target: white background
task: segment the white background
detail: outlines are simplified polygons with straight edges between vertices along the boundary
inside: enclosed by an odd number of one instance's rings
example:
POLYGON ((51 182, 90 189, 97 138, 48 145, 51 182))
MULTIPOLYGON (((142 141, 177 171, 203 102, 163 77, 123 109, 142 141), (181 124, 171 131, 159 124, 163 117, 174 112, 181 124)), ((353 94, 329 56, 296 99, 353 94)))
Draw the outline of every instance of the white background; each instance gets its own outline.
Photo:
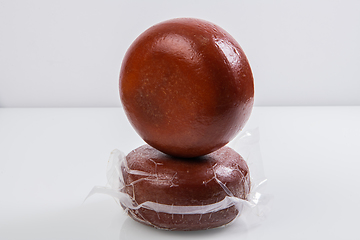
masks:
POLYGON ((110 152, 115 148, 127 152, 143 144, 141 137, 137 136, 126 119, 124 112, 119 108, 42 108, 28 109, 0 108, 0 239, 9 240, 99 240, 138 240, 142 239, 153 240, 245 240, 294 240, 315 239, 319 240, 359 239, 360 193, 359 188, 360 154, 359 129, 360 115, 360 106, 352 107, 255 107, 246 128, 249 129, 260 128, 260 147, 263 165, 250 165, 250 173, 252 177, 263 166, 268 182, 264 191, 272 196, 271 202, 265 206, 271 208, 264 221, 254 226, 246 220, 240 218, 228 227, 208 231, 186 232, 169 232, 159 231, 139 224, 127 216, 111 197, 101 194, 92 196, 84 204, 84 200, 94 186, 106 186, 106 166, 110 152))
POLYGON ((360 1, 350 0, 262 1, 204 1, 189 0, 173 1, 136 1, 42 0, 27 1, 23 0, 0 0, 0 107, 116 107, 120 105, 118 94, 118 78, 121 62, 125 52, 131 43, 139 34, 152 25, 164 20, 177 17, 196 17, 211 21, 222 27, 237 39, 247 55, 254 73, 256 87, 255 106, 290 105, 360 105, 360 1))

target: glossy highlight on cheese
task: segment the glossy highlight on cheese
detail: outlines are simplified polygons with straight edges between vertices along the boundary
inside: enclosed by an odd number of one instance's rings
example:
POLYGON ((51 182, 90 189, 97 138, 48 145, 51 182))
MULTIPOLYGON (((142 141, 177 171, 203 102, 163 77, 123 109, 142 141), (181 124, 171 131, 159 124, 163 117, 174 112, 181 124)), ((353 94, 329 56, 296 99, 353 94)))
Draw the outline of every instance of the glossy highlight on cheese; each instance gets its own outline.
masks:
POLYGON ((253 77, 249 63, 243 51, 237 42, 223 29, 207 21, 190 18, 180 18, 163 22, 151 27, 139 36, 130 47, 124 57, 120 73, 120 97, 126 114, 131 124, 144 141, 153 147, 169 155, 186 158, 204 155, 219 149, 233 139, 244 126, 250 115, 254 100, 254 88, 253 77))

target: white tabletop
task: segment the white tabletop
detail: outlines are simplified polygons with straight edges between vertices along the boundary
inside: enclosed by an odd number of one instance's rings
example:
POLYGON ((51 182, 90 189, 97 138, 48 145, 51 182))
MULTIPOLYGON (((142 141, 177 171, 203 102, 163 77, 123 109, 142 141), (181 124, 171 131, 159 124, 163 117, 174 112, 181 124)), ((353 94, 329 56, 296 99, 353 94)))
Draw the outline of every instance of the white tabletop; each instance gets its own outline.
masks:
POLYGON ((87 195, 94 186, 106 184, 106 166, 110 152, 116 148, 128 152, 144 143, 129 124, 121 108, 15 109, 0 108, 0 239, 179 239, 351 239, 359 238, 358 230, 360 210, 359 176, 360 166, 360 107, 256 107, 245 129, 259 128, 262 160, 268 183, 266 191, 272 198, 268 206, 271 210, 264 221, 255 226, 250 225, 240 218, 226 228, 192 232, 173 232, 156 230, 142 225, 127 217, 117 203, 109 196, 100 194, 92 196, 84 202, 87 195))

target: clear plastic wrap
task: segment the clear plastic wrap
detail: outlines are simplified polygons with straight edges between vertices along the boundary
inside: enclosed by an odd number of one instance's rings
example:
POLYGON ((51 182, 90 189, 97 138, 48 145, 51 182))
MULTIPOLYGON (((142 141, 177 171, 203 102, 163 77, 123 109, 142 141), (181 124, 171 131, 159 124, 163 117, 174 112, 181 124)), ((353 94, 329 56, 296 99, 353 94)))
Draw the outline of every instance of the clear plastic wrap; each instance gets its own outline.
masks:
MULTIPOLYGON (((139 177, 137 181, 159 178, 151 172, 134 170, 127 166, 124 153, 116 149, 111 152, 108 164, 107 175, 108 184, 104 187, 94 187, 88 196, 97 193, 103 193, 114 197, 131 217, 138 221, 157 228, 164 228, 137 214, 140 209, 150 210, 157 213, 159 218, 169 214, 173 220, 175 215, 181 216, 180 221, 186 215, 196 216, 200 220, 204 215, 208 218, 226 210, 235 215, 230 222, 240 216, 248 225, 259 224, 265 217, 269 208, 268 204, 269 200, 269 196, 264 193, 264 187, 267 180, 264 174, 259 145, 259 129, 254 130, 242 132, 238 137, 228 145, 241 155, 246 162, 250 170, 250 180, 242 178, 244 188, 249 188, 249 191, 242 189, 245 195, 233 194, 231 189, 216 177, 215 171, 212 180, 221 187, 226 196, 218 201, 208 204, 185 206, 170 204, 166 204, 153 201, 144 201, 139 204, 130 194, 126 193, 123 173, 130 173, 139 177)), ((165 179, 167 183, 167 187, 173 187, 172 179, 165 179)), ((230 213, 219 215, 217 216, 222 218, 230 213)), ((154 162, 155 170, 158 163, 154 162)))

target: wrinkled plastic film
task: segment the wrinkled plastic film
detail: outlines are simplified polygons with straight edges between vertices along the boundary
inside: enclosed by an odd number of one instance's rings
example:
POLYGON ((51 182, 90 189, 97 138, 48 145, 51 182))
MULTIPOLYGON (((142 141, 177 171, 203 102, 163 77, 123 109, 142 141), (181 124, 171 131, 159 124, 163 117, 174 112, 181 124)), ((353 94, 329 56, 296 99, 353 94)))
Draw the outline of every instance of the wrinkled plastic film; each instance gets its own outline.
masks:
POLYGON ((267 179, 264 171, 261 154, 260 145, 260 134, 259 127, 251 130, 245 131, 238 135, 229 145, 231 147, 241 155, 247 163, 250 171, 251 189, 247 199, 248 204, 244 207, 243 211, 240 217, 249 225, 256 225, 261 223, 267 216, 271 209, 270 202, 271 204, 272 195, 266 192, 267 179))
MULTIPOLYGON (((239 216, 244 217, 249 224, 254 224, 258 223, 265 218, 268 208, 268 204, 269 198, 263 192, 266 181, 265 175, 262 167, 262 163, 259 145, 259 129, 244 132, 228 145, 242 156, 249 166, 250 172, 250 182, 244 182, 251 185, 250 191, 244 199, 233 196, 230 191, 225 185, 215 178, 219 184, 227 194, 225 198, 215 203, 198 206, 177 206, 147 201, 139 204, 129 195, 123 192, 125 186, 121 168, 132 174, 139 175, 143 177, 152 177, 146 172, 132 170, 126 165, 125 156, 122 152, 117 149, 111 152, 108 164, 107 175, 108 183, 106 187, 94 187, 89 196, 95 193, 101 193, 109 195, 115 198, 125 210, 137 210, 141 208, 152 210, 156 212, 161 212, 171 214, 204 214, 216 212, 234 206, 239 210, 239 216)), ((139 178, 143 180, 147 178, 139 178)))

